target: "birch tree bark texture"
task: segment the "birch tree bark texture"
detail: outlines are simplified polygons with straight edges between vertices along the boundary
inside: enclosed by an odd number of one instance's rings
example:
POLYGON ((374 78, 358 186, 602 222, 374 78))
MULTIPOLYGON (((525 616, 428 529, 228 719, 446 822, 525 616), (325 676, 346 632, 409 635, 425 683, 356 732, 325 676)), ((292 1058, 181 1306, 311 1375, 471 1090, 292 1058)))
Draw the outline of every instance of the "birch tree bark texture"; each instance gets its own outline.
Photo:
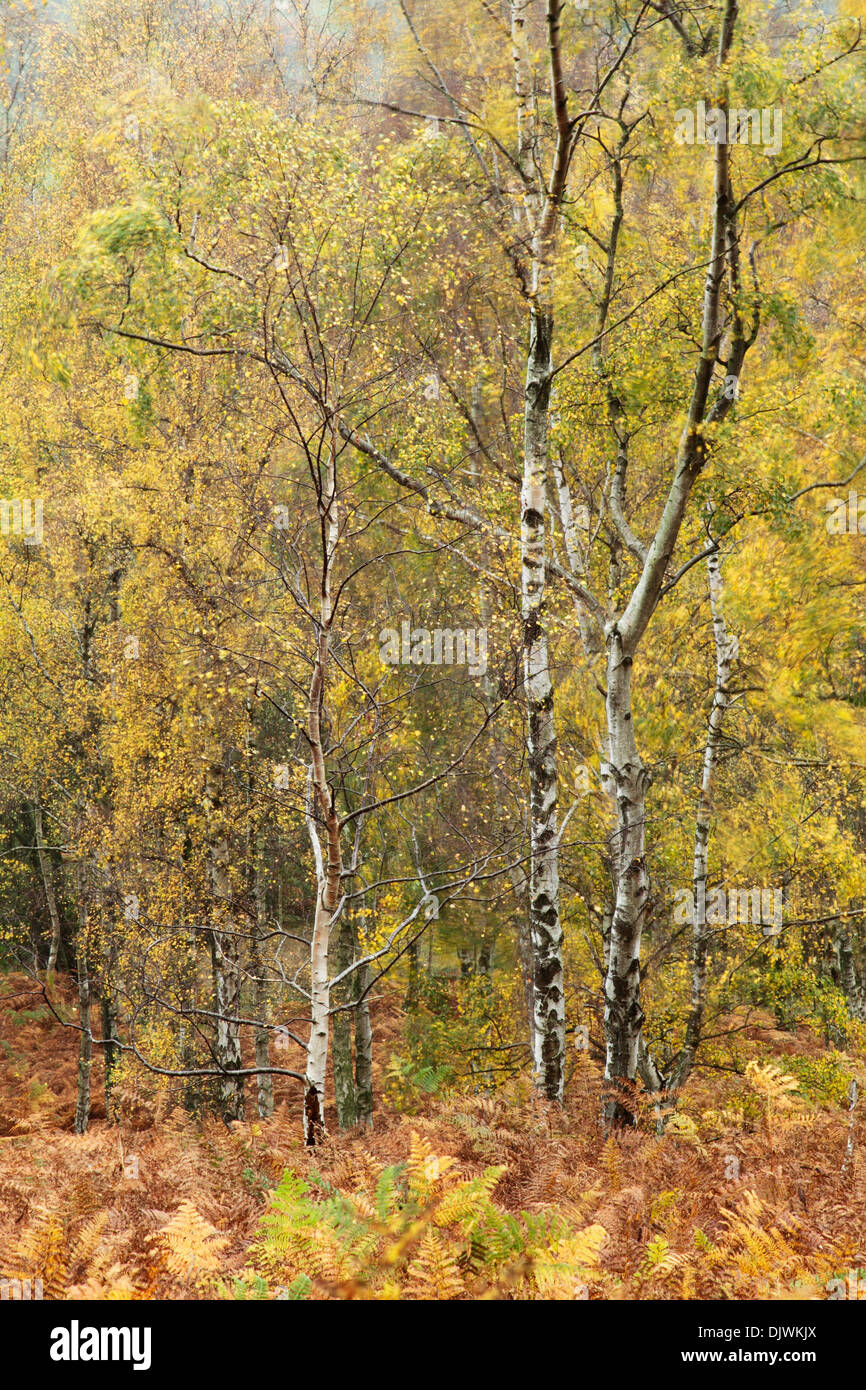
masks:
POLYGON ((561 1100, 563 1094, 565 1035, 562 936, 559 906, 556 739, 554 719, 554 696, 546 631, 543 624, 546 553, 546 490, 553 319, 545 310, 535 305, 531 312, 524 409, 524 470, 521 500, 521 550, 523 657, 528 726, 527 740, 530 790, 530 862, 529 911, 533 956, 533 1061, 536 1088, 549 1100, 561 1100))
POLYGON ((311 1020, 307 1054, 303 1119, 305 1143, 313 1147, 325 1136, 324 1101, 330 1025, 330 988, 328 958, 331 930, 340 899, 343 868, 339 821, 332 787, 328 784, 322 718, 330 655, 330 643, 333 620, 332 572, 339 536, 337 489, 336 425, 332 429, 323 486, 318 499, 322 541, 322 561, 316 651, 308 701, 307 735, 311 756, 308 778, 307 824, 316 865, 317 893, 310 951, 310 998, 311 1020), (324 832, 325 850, 319 835, 320 826, 324 832))
MULTIPOLYGON (((739 309, 739 238, 730 175, 730 146, 719 141, 713 155, 712 230, 701 317, 701 347, 667 497, 653 537, 642 558, 640 574, 623 612, 606 625, 608 761, 603 776, 616 804, 616 823, 610 843, 616 890, 605 992, 606 1067, 603 1118, 607 1128, 635 1124, 634 1088, 641 1046, 640 951, 648 900, 648 877, 645 850, 646 800, 650 779, 637 750, 632 703, 632 676, 635 657, 657 605, 695 483, 708 458, 707 427, 723 420, 737 397, 737 386, 746 352, 757 335, 757 322, 748 338, 739 309), (713 403, 709 404, 715 370, 724 357, 725 384, 713 403), (720 306, 727 271, 732 309, 729 324, 723 322, 720 306), (726 352, 721 344, 726 331, 729 335, 726 352)), ((728 97, 724 72, 731 45, 737 13, 737 0, 727 0, 716 54, 721 90, 716 100, 727 121, 728 97)))

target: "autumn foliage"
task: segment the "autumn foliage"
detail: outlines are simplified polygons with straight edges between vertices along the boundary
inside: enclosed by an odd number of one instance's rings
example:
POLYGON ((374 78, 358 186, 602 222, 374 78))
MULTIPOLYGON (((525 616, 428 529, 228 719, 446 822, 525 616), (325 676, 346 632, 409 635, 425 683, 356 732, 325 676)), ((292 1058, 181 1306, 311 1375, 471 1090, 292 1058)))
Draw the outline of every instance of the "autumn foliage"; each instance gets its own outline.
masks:
POLYGON ((444 7, 431 0, 336 0, 332 7, 221 0, 76 0, 60 8, 0 0, 0 755, 0 1281, 56 1299, 706 1300, 855 1297, 866 1261, 863 1094, 866 1051, 866 500, 863 247, 866 242, 866 42, 859 0, 759 4, 757 0, 490 0, 444 7))

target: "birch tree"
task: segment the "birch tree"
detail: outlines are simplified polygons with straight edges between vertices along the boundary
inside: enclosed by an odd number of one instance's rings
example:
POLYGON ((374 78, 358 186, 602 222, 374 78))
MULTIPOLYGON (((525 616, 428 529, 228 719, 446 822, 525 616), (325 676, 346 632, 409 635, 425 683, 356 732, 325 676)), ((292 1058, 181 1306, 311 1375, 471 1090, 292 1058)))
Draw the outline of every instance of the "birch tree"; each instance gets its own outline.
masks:
POLYGON ((730 634, 725 620, 720 555, 714 550, 706 559, 715 656, 715 677, 712 703, 708 722, 695 827, 692 885, 693 902, 690 1003, 683 1045, 672 1071, 667 1088, 675 1096, 682 1089, 694 1065, 701 1039, 706 1005, 707 957, 711 939, 707 924, 706 898, 708 863, 708 849, 714 804, 714 786, 722 745, 725 715, 735 697, 731 689, 732 672, 738 649, 737 637, 730 634))
MULTIPOLYGON (((403 0, 400 5, 426 74, 447 107, 446 120, 454 122, 483 181, 524 307, 527 339, 522 410, 522 477, 520 499, 520 547, 522 648, 527 720, 526 750, 529 787, 529 923, 532 948, 533 1010, 532 1045, 535 1086, 541 1095, 556 1102, 562 1099, 565 1055, 565 1013, 559 873, 558 775, 555 716, 555 692, 544 612, 547 579, 551 564, 547 541, 549 467, 550 402, 553 367, 555 261, 570 167, 601 97, 627 59, 638 36, 647 6, 639 6, 621 41, 600 44, 599 75, 585 110, 575 111, 567 77, 561 26, 563 0, 547 0, 542 10, 530 0, 511 0, 508 11, 513 81, 514 132, 511 151, 495 140, 488 147, 471 105, 444 77, 403 0), (544 79, 531 59, 536 24, 543 28, 544 79), (543 80, 548 110, 542 111, 538 93, 543 80), (504 154, 509 174, 498 172, 504 154), (511 225, 519 229, 516 240, 510 233, 511 225)), ((438 514, 460 518, 482 531, 487 526, 470 507, 445 505, 438 514)), ((577 593, 581 581, 569 575, 577 593)), ((594 602, 584 590, 584 602, 594 602)))
MULTIPOLYGON (((634 1106, 629 1097, 636 1077, 643 1016, 640 1001, 640 946, 649 890, 645 847, 648 776, 637 746, 632 695, 633 668, 640 645, 658 601, 694 485, 707 460, 707 431, 726 417, 736 398, 745 354, 757 336, 757 322, 748 327, 741 314, 740 235, 731 181, 728 133, 715 146, 711 237, 700 327, 700 354, 669 490, 660 520, 646 551, 639 577, 624 609, 606 625, 608 747, 604 775, 616 805, 616 827, 612 843, 615 895, 605 993, 606 1079, 605 1121, 610 1125, 634 1123, 634 1106), (713 392, 725 325, 720 311, 726 272, 731 290, 731 321, 723 384, 713 392)), ((726 0, 718 39, 719 109, 728 117, 726 71, 737 15, 736 0, 726 0)))

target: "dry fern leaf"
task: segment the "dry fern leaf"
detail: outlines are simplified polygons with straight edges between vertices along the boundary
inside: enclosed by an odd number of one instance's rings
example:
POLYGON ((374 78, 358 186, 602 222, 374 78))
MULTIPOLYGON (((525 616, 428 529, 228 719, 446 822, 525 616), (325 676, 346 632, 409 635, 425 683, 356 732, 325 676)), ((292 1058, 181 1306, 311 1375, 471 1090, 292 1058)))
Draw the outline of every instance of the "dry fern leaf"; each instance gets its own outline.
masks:
POLYGON ((69 1263, 70 1269, 80 1266, 85 1272, 90 1266, 107 1224, 109 1214, 107 1210, 103 1210, 85 1224, 79 1232, 71 1251, 69 1263))
POLYGON ((101 1274, 91 1274, 83 1283, 70 1287, 67 1297, 71 1300, 120 1301, 132 1300, 140 1297, 140 1291, 123 1269, 122 1265, 115 1264, 101 1274))
POLYGON ((696 1122, 690 1117, 680 1112, 678 1112, 671 1117, 666 1126, 666 1133, 692 1144, 698 1153, 705 1154, 706 1150, 700 1140, 699 1133, 696 1122))
POLYGON ((757 1092, 763 1096, 769 1105, 785 1108, 791 1104, 791 1093, 798 1090, 799 1084, 797 1079, 785 1073, 772 1063, 762 1066, 753 1060, 748 1063, 745 1074, 748 1081, 757 1092))
POLYGON ((594 1224, 559 1241, 547 1256, 535 1261, 532 1272, 535 1283, 543 1298, 553 1300, 571 1300, 585 1296, 585 1280, 597 1274, 600 1253, 608 1238, 608 1233, 602 1225, 594 1224))
POLYGON ((185 1200, 172 1219, 149 1239, 159 1244, 165 1256, 166 1269, 178 1279, 199 1279, 215 1273, 221 1266, 223 1253, 229 1242, 228 1238, 220 1234, 217 1229, 204 1219, 190 1201, 185 1200))
POLYGON ((33 1277, 42 1278, 45 1299, 60 1300, 65 1294, 69 1264, 67 1236, 63 1221, 55 1213, 39 1212, 34 1224, 23 1233, 19 1240, 16 1255, 18 1263, 33 1277))
POLYGON ((482 1175, 460 1183, 445 1194, 436 1209, 433 1219, 436 1226, 442 1228, 458 1223, 467 1233, 479 1222, 489 1209, 492 1192, 507 1170, 503 1165, 486 1169, 482 1175))
POLYGON ((422 1203, 428 1202, 434 1190, 456 1163, 456 1158, 436 1155, 432 1151, 429 1141, 413 1130, 411 1136, 410 1155, 406 1165, 406 1172, 410 1193, 422 1203))
POLYGON ((464 1293, 464 1285, 454 1253, 432 1228, 428 1228, 423 1235, 415 1255, 408 1265, 405 1296, 421 1300, 434 1300, 439 1301, 456 1299, 464 1293))
POLYGON ((688 1262, 687 1256, 672 1251, 666 1238, 662 1235, 658 1235, 651 1240, 646 1247, 640 1272, 643 1276, 653 1278, 663 1278, 680 1268, 688 1262))

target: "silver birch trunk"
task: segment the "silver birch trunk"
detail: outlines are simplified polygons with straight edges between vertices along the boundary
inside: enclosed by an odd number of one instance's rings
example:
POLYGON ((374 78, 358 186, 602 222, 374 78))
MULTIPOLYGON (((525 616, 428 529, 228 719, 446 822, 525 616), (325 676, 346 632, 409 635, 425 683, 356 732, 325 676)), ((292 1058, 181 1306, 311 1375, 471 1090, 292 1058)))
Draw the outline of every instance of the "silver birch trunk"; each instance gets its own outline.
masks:
MULTIPOLYGON (((229 843, 221 832, 212 831, 209 845, 210 869, 213 898, 213 924, 210 935, 216 1021, 215 1049, 217 1062, 222 1072, 219 1087, 219 1109, 227 1122, 244 1118, 244 1079, 237 1074, 242 1067, 240 1015, 242 977, 238 936, 232 928, 231 904, 232 892, 229 864, 229 843)), ((211 805, 216 811, 221 803, 223 768, 214 766, 210 771, 208 791, 211 805)))
POLYGON ((713 790, 725 715, 732 701, 729 687, 733 662, 737 652, 737 642, 728 635, 723 609, 721 571, 718 553, 714 552, 707 559, 716 664, 715 686, 705 745, 700 792, 696 819, 693 863, 691 997, 684 1042, 671 1076, 670 1087, 673 1098, 684 1085, 693 1067, 701 1037, 705 1009, 707 962, 709 939, 706 918, 706 892, 709 836, 713 809, 713 790))
POLYGON ((842 929, 837 940, 841 987, 845 995, 850 1015, 853 1019, 863 1020, 866 1013, 864 1006, 863 992, 858 981, 850 932, 846 929, 842 929))
POLYGON ((38 789, 34 789, 33 806, 34 829, 38 860, 48 909, 51 928, 51 939, 47 967, 48 983, 52 982, 57 963, 61 939, 61 922, 57 906, 51 861, 46 851, 44 839, 43 814, 38 789))
MULTIPOLYGON (((606 627, 608 759, 604 780, 616 803, 616 824, 610 843, 616 890, 605 992, 606 1063, 603 1116, 606 1127, 635 1124, 634 1087, 640 1051, 643 1016, 640 1001, 640 948, 648 897, 648 878, 645 854, 646 797, 650 779, 637 751, 632 706, 632 672, 635 656, 657 603, 695 481, 707 460, 705 423, 723 420, 736 396, 736 385, 748 345, 736 302, 737 238, 730 184, 729 145, 721 142, 715 145, 712 238, 702 307, 701 350, 668 495, 653 539, 644 555, 640 576, 622 615, 606 627), (735 390, 722 392, 708 412, 708 398, 718 361, 722 333, 720 302, 726 268, 730 268, 734 303, 726 369, 735 390)), ((718 47, 718 69, 723 72, 730 49, 737 12, 736 0, 726 0, 718 47)), ((724 82, 715 104, 723 111, 727 131, 728 100, 724 82)))
POLYGON ((244 1086, 242 1077, 233 1073, 239 1072, 242 1064, 239 1016, 241 985, 241 974, 237 940, 234 932, 215 929, 211 937, 217 1020, 216 1053, 218 1063, 223 1073, 219 1088, 220 1110, 226 1120, 244 1120, 244 1086))
MULTIPOLYGON (((525 1013, 531 1056, 535 1056, 534 1036, 535 1032, 533 949, 528 896, 529 875, 523 862, 515 862, 509 867, 508 875, 517 907, 517 939, 525 1013)), ((507 822, 505 800, 502 793, 501 767, 507 759, 507 753, 494 726, 489 753, 490 780, 499 827, 504 827, 507 822)), ((488 710, 492 709, 497 699, 496 681, 488 667, 482 678, 482 686, 488 710)), ((481 393, 477 387, 473 395, 471 416, 476 441, 480 437, 482 424, 481 393)), ((479 590, 479 604, 482 627, 488 628, 490 609, 486 582, 482 578, 479 590)), ((473 483, 476 487, 480 485, 477 443, 470 446, 473 483)), ((521 833, 521 860, 525 852, 524 837, 521 833)), ((489 563, 486 548, 483 552, 484 564, 489 563)))
POLYGON ((104 951, 100 1004, 101 1018, 101 1034, 103 1041, 104 1089, 106 1116, 109 1123, 118 1123, 120 1118, 120 1107, 115 1091, 116 1075, 121 1056, 120 1040, 118 1022, 118 993, 115 983, 117 948, 113 941, 104 951))
MULTIPOLYGON (((255 1016, 258 1021, 254 1029, 255 1062, 257 1069, 268 1068, 270 1064, 270 1031, 264 1022, 268 1015, 268 1004, 267 989, 259 939, 265 928, 265 907, 261 866, 256 866, 254 892, 255 899, 256 935, 253 947, 252 965, 254 977, 255 1016)), ((260 1118, 267 1118, 273 1114, 274 1106, 273 1078, 269 1071, 259 1070, 257 1076, 257 1108, 260 1118)))
MULTIPOLYGON (((357 1116, 352 1049, 352 1010, 341 1008, 334 1014, 333 1031, 333 1064, 334 1086, 338 1125, 341 1130, 352 1129, 357 1121, 357 1116)), ((351 919, 347 913, 338 928, 336 958, 336 974, 340 974, 351 966, 355 958, 355 935, 351 919)), ((342 988, 341 995, 351 999, 348 989, 342 988)), ((347 1000, 342 996, 339 1001, 342 1005, 347 1000)), ((354 982, 350 982, 350 988, 354 988, 354 982)))
POLYGON ((637 1070, 639 1040, 644 1016, 640 1004, 640 943, 648 896, 648 880, 645 857, 645 807, 649 778, 638 753, 634 734, 631 692, 632 659, 616 629, 609 644, 606 708, 608 727, 608 758, 604 774, 616 803, 616 825, 609 844, 616 887, 616 895, 609 939, 608 971, 605 983, 605 1018, 606 1058, 604 1118, 607 1125, 630 1123, 633 1113, 631 1094, 637 1070))
POLYGON ((356 973, 358 1000, 355 1010, 355 1076, 356 1122, 370 1131, 373 1127, 373 1107, 374 1103, 372 1030, 369 1009, 368 997, 365 993, 369 980, 369 966, 363 965, 356 973))
POLYGON ((308 703, 307 739, 312 754, 307 824, 316 862, 317 894, 310 953, 310 992, 311 1022, 307 1053, 304 1105, 304 1135, 307 1146, 315 1146, 325 1134, 324 1103, 330 1020, 330 983, 328 971, 328 951, 333 918, 340 901, 343 869, 339 822, 333 790, 328 784, 321 719, 328 672, 333 611, 331 581, 333 564, 339 536, 336 463, 336 425, 333 421, 324 492, 318 503, 323 534, 323 549, 317 647, 308 703), (320 843, 317 820, 324 828, 325 854, 320 843))
POLYGON ((522 207, 530 234, 531 264, 529 343, 525 381, 523 471, 521 502, 521 600, 524 676, 528 710, 528 756, 530 787, 530 856, 529 917, 533 954, 533 1070, 536 1089, 549 1100, 561 1101, 564 1083, 565 1033, 562 934, 559 903, 559 836, 557 820, 557 759, 554 714, 554 694, 543 615, 547 554, 546 514, 552 350, 554 324, 551 275, 576 127, 569 115, 567 87, 563 71, 560 22, 562 11, 560 0, 548 0, 545 8, 550 94, 556 129, 549 177, 539 180, 538 143, 540 132, 537 107, 530 108, 531 84, 524 4, 514 0, 511 6, 511 37, 517 111, 517 163, 526 180, 522 207))
POLYGON ((556 747, 553 692, 546 632, 543 625, 546 561, 546 497, 550 385, 552 364, 553 317, 534 306, 530 316, 530 342, 526 375, 524 421, 524 470, 521 500, 521 557, 524 678, 528 712, 528 756, 530 787, 530 854, 529 917, 533 956, 533 1067, 536 1089, 549 1100, 561 1101, 564 1081, 565 1032, 562 942, 559 902, 556 747))
POLYGON ((91 1102, 92 1034, 91 994, 88 961, 88 916, 86 896, 87 888, 85 867, 80 863, 78 873, 79 911, 79 925, 76 945, 77 981, 78 988, 80 1041, 77 1083, 77 1095, 74 1125, 76 1135, 84 1135, 89 1125, 91 1102))

